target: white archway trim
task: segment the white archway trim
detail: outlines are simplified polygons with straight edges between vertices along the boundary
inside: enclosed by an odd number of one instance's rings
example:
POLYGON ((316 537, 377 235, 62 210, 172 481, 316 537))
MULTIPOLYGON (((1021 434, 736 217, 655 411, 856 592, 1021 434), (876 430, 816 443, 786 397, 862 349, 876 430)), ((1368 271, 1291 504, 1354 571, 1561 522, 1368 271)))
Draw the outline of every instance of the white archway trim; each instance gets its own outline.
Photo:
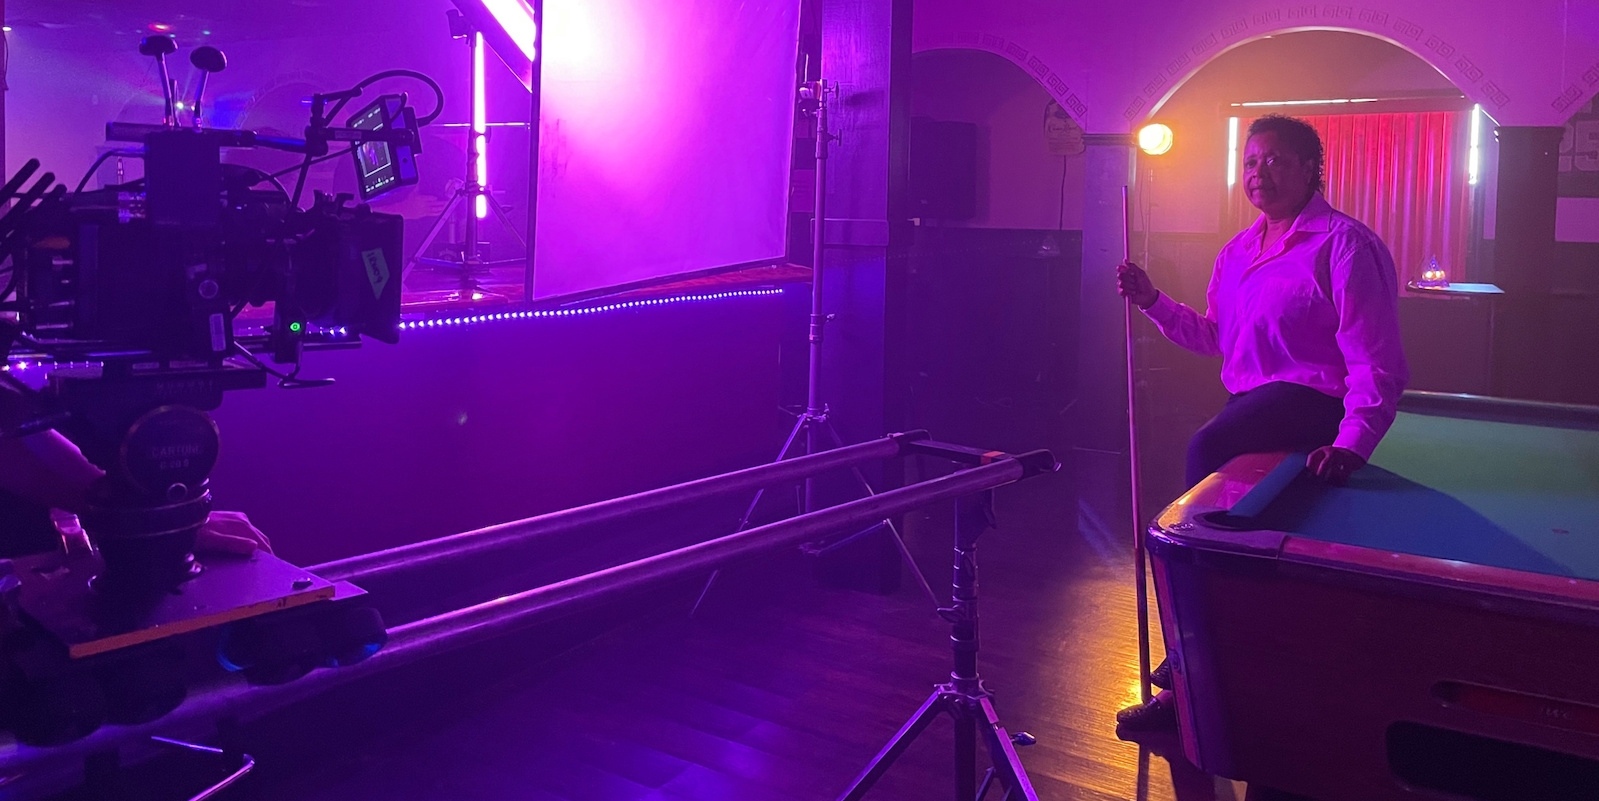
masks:
POLYGON ((962 32, 925 48, 916 48, 918 53, 944 49, 967 49, 991 52, 1005 58, 1015 64, 1032 77, 1065 109, 1080 126, 1086 127, 1088 105, 1060 74, 1028 48, 995 34, 971 32, 962 32))
POLYGON ((1171 57, 1142 85, 1142 90, 1126 103, 1121 114, 1130 126, 1155 113, 1186 81, 1222 53, 1268 36, 1311 30, 1342 31, 1370 36, 1390 43, 1413 54, 1448 78, 1456 87, 1495 117, 1515 100, 1467 54, 1442 37, 1428 32, 1422 25, 1386 11, 1338 5, 1298 4, 1227 19, 1198 37, 1189 47, 1171 57))

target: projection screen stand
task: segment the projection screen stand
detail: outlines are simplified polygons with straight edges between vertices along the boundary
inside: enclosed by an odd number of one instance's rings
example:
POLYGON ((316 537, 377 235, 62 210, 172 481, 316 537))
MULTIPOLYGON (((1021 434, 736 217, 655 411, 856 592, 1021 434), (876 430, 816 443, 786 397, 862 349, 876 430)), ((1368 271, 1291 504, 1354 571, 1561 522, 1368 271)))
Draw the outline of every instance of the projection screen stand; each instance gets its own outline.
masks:
MULTIPOLYGON (((820 378, 824 328, 830 317, 823 312, 823 264, 825 241, 827 167, 830 143, 839 138, 828 129, 827 94, 837 95, 837 83, 819 79, 805 81, 799 88, 800 106, 815 121, 815 141, 814 217, 812 227, 812 268, 807 405, 774 461, 780 462, 796 454, 803 433, 803 454, 813 455, 830 448, 843 447, 843 441, 828 419, 829 409, 821 399, 820 378), (824 446, 823 436, 831 443, 824 446)), ((937 609, 941 602, 915 561, 893 521, 885 518, 881 524, 891 537, 903 561, 927 597, 937 609)), ((816 478, 806 478, 800 512, 809 513, 816 510, 816 478)), ((748 526, 764 494, 764 489, 757 492, 740 521, 737 531, 748 526)), ((697 612, 720 574, 719 570, 711 574, 689 614, 697 612)), ((877 494, 859 466, 850 468, 860 488, 869 496, 877 494)))

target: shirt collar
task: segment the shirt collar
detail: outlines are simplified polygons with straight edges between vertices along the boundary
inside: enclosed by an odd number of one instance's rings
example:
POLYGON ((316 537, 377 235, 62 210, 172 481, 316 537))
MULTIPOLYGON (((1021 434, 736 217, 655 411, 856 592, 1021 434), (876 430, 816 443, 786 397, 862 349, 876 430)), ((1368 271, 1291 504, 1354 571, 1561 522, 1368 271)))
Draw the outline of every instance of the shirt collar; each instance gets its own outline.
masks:
POLYGON ((1320 192, 1315 192, 1307 204, 1301 211, 1290 229, 1290 233, 1297 231, 1320 233, 1329 233, 1331 228, 1333 209, 1320 192))
MULTIPOLYGON (((1318 233, 1328 233, 1331 229, 1333 209, 1319 191, 1314 193, 1290 227, 1285 237, 1297 232, 1318 233)), ((1260 214, 1247 230, 1245 241, 1254 243, 1257 247, 1261 241, 1266 223, 1264 214, 1260 214)))

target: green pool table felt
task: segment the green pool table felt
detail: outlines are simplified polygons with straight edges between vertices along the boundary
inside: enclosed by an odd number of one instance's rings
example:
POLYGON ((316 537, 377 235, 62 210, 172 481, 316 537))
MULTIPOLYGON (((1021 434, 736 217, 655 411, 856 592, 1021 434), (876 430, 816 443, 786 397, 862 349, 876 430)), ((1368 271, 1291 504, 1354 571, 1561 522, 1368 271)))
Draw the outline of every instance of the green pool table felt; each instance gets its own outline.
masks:
POLYGON ((1568 577, 1599 580, 1599 431, 1401 413, 1367 466, 1356 473, 1345 487, 1332 487, 1303 471, 1304 455, 1292 456, 1232 508, 1235 514, 1250 514, 1254 528, 1281 531, 1318 540, 1568 577))

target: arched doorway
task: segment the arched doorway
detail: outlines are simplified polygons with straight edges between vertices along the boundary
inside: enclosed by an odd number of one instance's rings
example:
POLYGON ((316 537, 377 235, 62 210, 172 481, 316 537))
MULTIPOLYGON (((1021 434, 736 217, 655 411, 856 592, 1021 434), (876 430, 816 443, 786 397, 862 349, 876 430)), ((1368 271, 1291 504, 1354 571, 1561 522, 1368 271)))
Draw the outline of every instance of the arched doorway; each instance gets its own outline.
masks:
MULTIPOLYGON (((1173 127, 1177 143, 1164 157, 1139 156, 1134 252, 1147 251, 1146 262, 1159 286, 1174 298, 1201 310, 1217 250, 1256 215, 1232 181, 1249 120, 1270 112, 1308 118, 1321 129, 1329 151, 1329 201, 1382 233, 1394 248, 1402 279, 1418 276, 1430 255, 1437 254, 1455 281, 1471 280, 1481 258, 1481 212, 1489 203, 1492 121, 1479 117, 1478 142, 1486 151, 1477 183, 1469 183, 1471 102, 1438 70, 1414 54, 1383 39, 1345 31, 1318 30, 1278 34, 1257 39, 1216 56, 1176 89, 1149 118, 1173 127), (1447 220, 1413 212, 1427 203, 1426 192, 1438 193, 1430 200, 1457 216, 1447 220), (1412 224, 1410 243, 1385 229, 1395 222, 1412 224), (1423 162, 1417 151, 1426 148, 1437 163, 1423 162), (1368 164, 1349 163, 1351 155, 1367 159, 1368 164)), ((1225 398, 1214 360, 1198 358, 1166 342, 1150 327, 1141 342, 1144 472, 1152 503, 1162 503, 1184 490, 1177 468, 1189 436, 1219 409, 1225 398)), ((1486 392, 1492 308, 1486 300, 1449 301, 1406 294, 1400 303, 1416 388, 1486 392)))

